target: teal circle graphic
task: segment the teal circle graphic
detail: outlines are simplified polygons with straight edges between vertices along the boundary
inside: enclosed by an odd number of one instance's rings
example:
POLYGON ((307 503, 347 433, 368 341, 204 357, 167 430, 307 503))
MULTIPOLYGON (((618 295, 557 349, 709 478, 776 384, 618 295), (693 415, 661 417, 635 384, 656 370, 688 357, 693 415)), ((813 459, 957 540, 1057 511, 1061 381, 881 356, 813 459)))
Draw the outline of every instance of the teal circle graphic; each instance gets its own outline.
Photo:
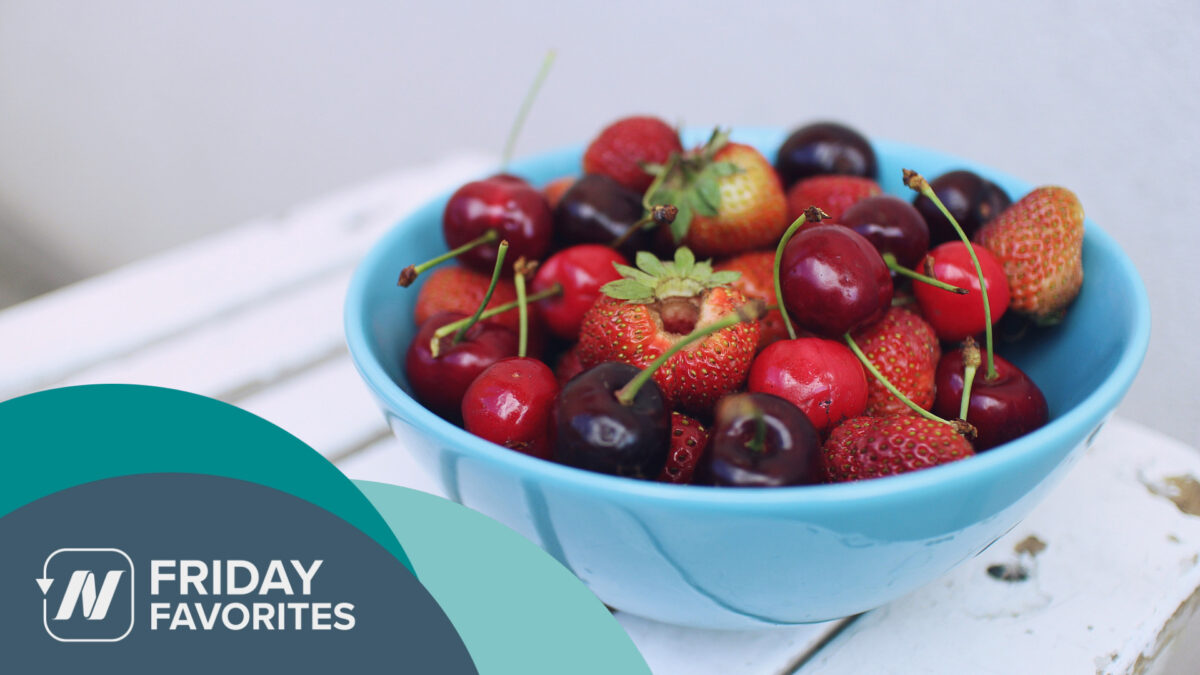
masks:
POLYGON ((384 517, 408 553, 416 575, 445 612, 458 631, 481 674, 556 675, 562 673, 577 675, 650 674, 650 669, 626 633, 605 606, 567 569, 524 537, 488 517, 447 500, 410 489, 366 481, 354 481, 384 517))

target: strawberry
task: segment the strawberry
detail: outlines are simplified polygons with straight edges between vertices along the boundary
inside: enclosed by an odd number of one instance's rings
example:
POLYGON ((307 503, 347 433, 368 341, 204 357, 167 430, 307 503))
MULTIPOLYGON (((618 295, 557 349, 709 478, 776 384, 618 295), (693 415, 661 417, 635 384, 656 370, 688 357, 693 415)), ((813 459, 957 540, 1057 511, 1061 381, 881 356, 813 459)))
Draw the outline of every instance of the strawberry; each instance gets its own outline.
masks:
MULTIPOLYGON (((739 292, 725 286, 737 278, 736 271, 714 272, 709 262, 697 262, 688 247, 678 248, 673 262, 662 262, 646 251, 637 254, 638 269, 622 265, 615 266, 624 278, 602 286, 603 294, 584 316, 578 344, 579 359, 586 369, 608 361, 617 361, 644 368, 691 331, 736 311, 749 301, 739 292)), ((670 406, 701 415, 707 414, 718 398, 741 387, 758 343, 759 329, 757 320, 730 326, 704 338, 673 355, 653 376, 670 406)))
POLYGON ((1076 195, 1068 189, 1060 187, 1039 187, 1006 209, 996 218, 982 226, 975 234, 975 241, 993 253, 1003 266, 1010 288, 1010 308, 1030 316, 1040 323, 1054 323, 1061 319, 1067 307, 1078 294, 1083 280, 1082 249, 1084 230, 1084 211, 1076 195))
MULTIPOLYGON (((937 366, 941 357, 940 344, 932 326, 917 314, 907 309, 892 306, 882 319, 855 333, 853 337, 869 360, 887 379, 916 404, 927 410, 932 407, 935 395, 934 382, 937 366)), ((886 389, 879 381, 868 377, 868 401, 865 414, 873 416, 915 414, 912 410, 886 389)))
POLYGON ((944 423, 912 415, 896 415, 883 417, 858 417, 847 420, 835 428, 822 446, 822 460, 826 479, 831 482, 844 482, 893 475, 930 467, 966 458, 975 454, 971 444, 951 426, 944 423))
MULTIPOLYGON (((773 271, 775 252, 763 250, 744 253, 714 265, 716 271, 730 270, 739 272, 741 276, 729 285, 747 297, 760 299, 770 306, 776 304, 773 271)), ((760 321, 759 351, 775 341, 788 338, 787 330, 781 315, 777 308, 769 311, 760 321)))
POLYGON ((669 229, 675 243, 688 246, 699 256, 727 255, 773 246, 787 227, 785 198, 781 183, 770 162, 756 149, 747 145, 729 142, 727 132, 715 129, 710 139, 703 147, 684 154, 675 154, 665 165, 647 166, 658 178, 648 192, 648 202, 657 205, 672 204, 679 209, 669 229))
MULTIPOLYGON (((414 307, 415 324, 420 325, 438 312, 449 311, 472 315, 483 300, 492 276, 457 265, 439 267, 428 273, 428 278, 421 288, 414 307)), ((491 308, 516 300, 516 294, 513 282, 502 278, 498 282, 487 307, 491 308)), ((517 331, 519 315, 515 310, 497 315, 488 321, 517 331)))
POLYGON ((655 178, 641 166, 648 163, 655 164, 666 162, 672 154, 682 152, 682 145, 677 131, 659 118, 648 116, 631 116, 617 121, 604 129, 588 146, 583 157, 583 169, 585 173, 596 173, 608 175, 624 186, 640 194, 645 192, 655 178))
POLYGON ((671 415, 671 433, 670 448, 666 464, 658 477, 658 481, 677 484, 691 484, 698 461, 703 453, 708 440, 708 432, 698 421, 684 414, 673 411, 671 415))
POLYGON ((816 206, 828 214, 830 222, 838 223, 846 209, 862 199, 882 194, 882 189, 875 181, 863 177, 843 175, 822 175, 803 179, 792 185, 787 192, 788 216, 789 220, 796 220, 809 206, 816 206))

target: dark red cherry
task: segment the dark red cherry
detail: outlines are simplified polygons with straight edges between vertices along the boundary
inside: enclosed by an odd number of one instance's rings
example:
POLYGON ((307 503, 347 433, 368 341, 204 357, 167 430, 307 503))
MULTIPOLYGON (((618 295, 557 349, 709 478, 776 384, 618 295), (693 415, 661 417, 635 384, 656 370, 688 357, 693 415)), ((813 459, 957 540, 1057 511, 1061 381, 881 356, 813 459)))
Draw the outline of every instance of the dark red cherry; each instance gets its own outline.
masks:
POLYGON ((586 244, 569 247, 553 254, 538 268, 532 283, 532 289, 535 293, 550 289, 557 284, 562 288, 561 293, 538 301, 539 314, 545 324, 556 336, 569 340, 577 340, 583 316, 601 294, 600 289, 604 284, 621 278, 613 263, 628 265, 627 259, 618 251, 599 244, 586 244))
POLYGON ((806 415, 785 399, 763 393, 741 393, 724 396, 716 405, 714 425, 710 433, 708 444, 697 468, 697 482, 730 487, 777 487, 816 483, 822 480, 820 457, 821 438, 806 415))
POLYGON ((850 175, 876 179, 878 173, 876 156, 869 141, 857 131, 839 123, 831 122, 820 122, 801 127, 792 133, 779 148, 775 163, 775 168, 783 183, 785 190, 800 179, 816 175, 833 174, 850 175))
POLYGON ((893 285, 889 270, 878 252, 863 236, 841 225, 822 225, 800 230, 790 239, 784 250, 780 267, 782 299, 792 320, 799 326, 823 337, 835 338, 880 319, 890 306, 893 293, 893 285))
MULTIPOLYGON (((1002 188, 973 172, 965 170, 955 170, 942 175, 929 182, 930 186, 970 239, 979 227, 992 219, 1011 204, 1011 199, 1002 188)), ((918 194, 912 202, 928 224, 931 246, 935 246, 948 241, 961 241, 960 237, 946 218, 931 200, 918 194)))
POLYGON ((924 218, 911 204, 897 197, 886 195, 879 195, 861 200, 847 209, 839 222, 864 236, 881 253, 892 253, 899 264, 911 269, 919 263, 929 248, 929 232, 924 218))
POLYGON ((554 374, 547 365, 537 359, 525 357, 514 357, 498 361, 487 368, 468 387, 462 400, 462 416, 465 429, 475 435, 511 449, 544 459, 549 459, 552 453, 550 420, 553 402, 558 392, 558 384, 554 374))
MULTIPOLYGON (((1049 417, 1047 401, 1039 388, 1023 371, 998 355, 994 355, 997 377, 990 380, 986 377, 986 361, 978 368, 972 384, 967 419, 977 430, 978 436, 972 443, 977 451, 991 448, 1026 434, 1046 424, 1049 417)), ((944 354, 938 365, 935 378, 936 396, 933 411, 938 415, 948 419, 958 418, 964 383, 964 357, 962 348, 944 354)))
POLYGON ((439 339, 439 355, 435 358, 431 351, 431 339, 438 328, 468 316, 457 312, 439 312, 423 323, 408 348, 405 361, 405 375, 416 399, 439 416, 456 422, 460 419, 462 401, 468 387, 487 367, 502 359, 516 356, 518 349, 518 334, 510 329, 488 322, 479 322, 470 327, 461 342, 453 343, 453 334, 439 339))
POLYGON ((493 242, 477 246, 458 256, 461 263, 478 271, 490 274, 494 268, 499 241, 508 240, 510 247, 504 268, 511 272, 511 263, 523 257, 530 261, 541 260, 550 249, 552 234, 552 216, 545 198, 541 192, 520 179, 502 174, 488 179, 468 183, 459 188, 448 200, 443 216, 443 234, 449 248, 454 249, 478 238, 492 229, 500 236, 493 242))
POLYGON ((671 420, 661 389, 650 379, 639 390, 629 406, 617 401, 616 392, 627 384, 640 372, 638 368, 624 363, 607 362, 581 373, 566 383, 559 393, 554 408, 555 442, 554 459, 564 464, 608 474, 645 479, 655 479, 665 466, 670 443, 671 420))
MULTIPOLYGON (((934 329, 940 340, 956 342, 983 332, 986 324, 980 291, 979 278, 965 244, 960 241, 942 243, 927 254, 935 279, 967 290, 967 294, 957 294, 922 283, 913 284, 913 290, 924 317, 934 329)), ((1010 290, 1002 265, 983 246, 973 245, 986 281, 991 320, 994 324, 1003 316, 1010 302, 1010 290)), ((927 263, 922 263, 918 270, 924 272, 927 263)))
POLYGON ((842 342, 812 337, 778 341, 765 348, 752 362, 747 382, 747 391, 771 394, 785 399, 802 411, 819 432, 831 429, 843 420, 862 415, 868 401, 868 384, 864 370, 854 353, 842 342))
MULTIPOLYGON (((641 219, 644 213, 641 195, 623 186, 610 176, 602 174, 586 174, 571 185, 559 200, 553 212, 556 245, 593 244, 609 245, 623 235, 627 230, 641 219)), ((644 230, 633 233, 621 246, 621 251, 631 258, 640 250, 649 248, 652 236, 651 231, 644 230)))

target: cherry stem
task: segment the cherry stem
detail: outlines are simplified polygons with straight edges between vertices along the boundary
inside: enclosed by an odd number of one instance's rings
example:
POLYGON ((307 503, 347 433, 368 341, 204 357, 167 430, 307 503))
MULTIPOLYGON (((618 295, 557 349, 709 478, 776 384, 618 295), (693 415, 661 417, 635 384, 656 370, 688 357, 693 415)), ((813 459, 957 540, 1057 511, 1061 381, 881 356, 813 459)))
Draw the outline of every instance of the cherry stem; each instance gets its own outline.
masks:
POLYGON ((829 218, 828 214, 816 207, 810 206, 785 230, 778 243, 773 263, 773 282, 778 306, 790 339, 794 339, 798 336, 785 306, 783 299, 780 270, 783 252, 792 235, 811 217, 819 223, 822 218, 829 218))
POLYGON ((501 166, 501 173, 506 173, 513 154, 516 141, 524 124, 526 118, 538 93, 550 70, 556 56, 555 50, 551 49, 547 53, 536 76, 519 109, 518 114, 510 130, 502 153, 501 166))
POLYGON ((705 326, 698 328, 678 341, 636 375, 615 394, 619 403, 626 406, 631 405, 644 384, 651 379, 655 371, 676 354, 691 344, 712 334, 745 321, 759 320, 765 312, 762 300, 751 300, 738 307, 735 311, 705 326))
POLYGON ((492 276, 487 290, 482 301, 469 321, 456 333, 451 344, 456 344, 460 343, 471 326, 478 322, 487 305, 491 299, 498 282, 506 253, 509 245, 506 239, 500 242, 497 252, 497 256, 492 276))
POLYGON ((518 351, 517 357, 523 358, 526 356, 527 348, 528 316, 525 277, 531 270, 522 256, 514 265, 514 283, 519 314, 518 351))
POLYGON ((643 194, 642 204, 645 211, 651 213, 654 207, 650 200, 661 186, 665 179, 672 171, 675 166, 680 160, 678 153, 672 153, 669 157, 667 162, 651 183, 643 194))
POLYGON ((482 235, 456 248, 417 265, 410 265, 403 270, 399 276, 398 285, 402 287, 408 287, 415 281, 418 275, 433 267, 470 250, 480 245, 496 241, 500 235, 495 229, 489 229, 482 235))
POLYGON ((919 406, 896 388, 870 361, 857 344, 848 331, 843 337, 852 351, 872 376, 879 382, 891 393, 907 406, 920 415, 928 419, 949 425, 956 426, 953 422, 945 420, 919 406))
POLYGON ((648 208, 648 213, 642 218, 634 223, 608 245, 611 248, 616 249, 622 246, 633 234, 651 224, 656 226, 665 225, 669 226, 674 220, 678 213, 677 207, 670 205, 656 205, 648 208))
POLYGON ((980 352, 973 338, 968 337, 963 346, 964 362, 964 380, 963 391, 960 406, 959 418, 965 421, 968 415, 970 398, 973 382, 978 368, 981 363, 980 352))
POLYGON ((931 276, 919 273, 900 264, 893 253, 886 252, 881 255, 888 268, 900 275, 941 289, 959 294, 967 294, 968 290, 964 288, 958 287, 939 280, 931 276))
POLYGON ((745 444, 746 448, 758 454, 765 452, 765 441, 767 426, 761 408, 754 404, 752 414, 755 424, 755 434, 753 438, 745 444))
POLYGON ((986 379, 995 379, 998 375, 995 367, 994 358, 992 323, 987 287, 979 260, 969 238, 956 220, 933 190, 929 184, 920 174, 908 169, 902 169, 904 184, 931 200, 952 226, 965 245, 971 258, 980 283, 983 306, 985 317, 985 333, 987 360, 988 365, 986 379))
MULTIPOLYGON (((455 332, 471 321, 471 316, 451 323, 445 324, 435 331, 432 338, 431 353, 436 358, 439 352, 437 345, 440 339, 455 332)), ((527 303, 533 303, 562 293, 562 285, 556 282, 553 286, 528 296, 527 303)), ((480 315, 479 320, 483 321, 518 307, 518 301, 512 301, 487 310, 480 315)))

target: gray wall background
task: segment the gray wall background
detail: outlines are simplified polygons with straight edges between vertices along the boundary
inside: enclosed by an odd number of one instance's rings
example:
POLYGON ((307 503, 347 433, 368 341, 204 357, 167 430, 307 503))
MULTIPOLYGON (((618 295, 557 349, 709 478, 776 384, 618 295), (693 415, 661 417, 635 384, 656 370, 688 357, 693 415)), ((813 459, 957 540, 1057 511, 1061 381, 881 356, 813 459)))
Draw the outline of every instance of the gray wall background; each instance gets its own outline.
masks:
POLYGON ((840 119, 874 135, 952 151, 1037 183, 1061 183, 1076 190, 1091 216, 1121 242, 1144 275, 1153 303, 1154 335, 1145 370, 1122 408, 1123 414, 1200 446, 1200 359, 1195 348, 1200 267, 1193 259, 1200 246, 1200 4, 1194 0, 1150 2, 767 2, 443 3, 253 0, 249 2, 0 0, 0 306, 374 175, 464 149, 498 152, 520 99, 548 46, 559 49, 558 61, 517 148, 522 155, 584 140, 617 116, 643 111, 690 124, 794 126, 820 118, 840 119))

